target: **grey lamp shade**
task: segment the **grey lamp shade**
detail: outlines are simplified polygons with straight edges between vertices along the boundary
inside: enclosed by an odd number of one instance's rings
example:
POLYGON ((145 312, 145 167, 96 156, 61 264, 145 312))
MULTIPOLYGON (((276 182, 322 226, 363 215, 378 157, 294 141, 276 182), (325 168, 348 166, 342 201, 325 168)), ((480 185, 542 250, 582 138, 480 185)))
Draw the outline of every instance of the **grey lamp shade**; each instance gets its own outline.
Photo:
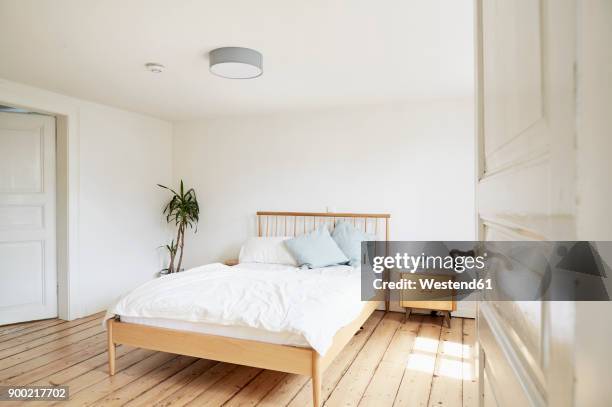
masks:
POLYGON ((261 53, 252 49, 240 47, 225 47, 212 50, 209 54, 210 70, 213 74, 226 78, 235 79, 248 79, 260 76, 263 72, 262 62, 263 58, 261 53))

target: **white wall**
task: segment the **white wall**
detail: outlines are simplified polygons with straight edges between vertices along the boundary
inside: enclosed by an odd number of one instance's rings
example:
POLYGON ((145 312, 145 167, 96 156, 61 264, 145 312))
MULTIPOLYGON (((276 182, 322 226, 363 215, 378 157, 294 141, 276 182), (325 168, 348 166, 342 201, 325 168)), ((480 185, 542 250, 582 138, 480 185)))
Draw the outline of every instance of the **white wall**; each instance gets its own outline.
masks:
POLYGON ((124 292, 154 277, 161 267, 157 248, 166 241, 167 229, 160 213, 168 195, 155 184, 171 184, 172 127, 170 123, 127 112, 98 105, 88 104, 80 109, 80 179, 80 275, 80 289, 87 294, 83 301, 83 314, 88 315, 108 307, 113 299, 124 292))
POLYGON ((258 210, 322 211, 328 209, 340 212, 391 212, 391 238, 397 240, 474 240, 474 159, 473 100, 461 100, 360 108, 356 109, 250 117, 230 117, 174 123, 174 180, 182 178, 197 191, 202 213, 198 234, 187 236, 185 266, 189 267, 209 262, 235 258, 244 239, 256 233, 254 213, 258 210))
POLYGON ((25 107, 44 112, 61 114, 67 118, 69 179, 68 183, 69 235, 70 312, 63 317, 74 318, 103 310, 117 297, 127 290, 153 277, 160 267, 157 247, 166 241, 167 233, 166 225, 161 216, 161 209, 167 196, 155 183, 171 183, 172 127, 170 123, 142 115, 120 110, 0 79, 0 103, 25 107))

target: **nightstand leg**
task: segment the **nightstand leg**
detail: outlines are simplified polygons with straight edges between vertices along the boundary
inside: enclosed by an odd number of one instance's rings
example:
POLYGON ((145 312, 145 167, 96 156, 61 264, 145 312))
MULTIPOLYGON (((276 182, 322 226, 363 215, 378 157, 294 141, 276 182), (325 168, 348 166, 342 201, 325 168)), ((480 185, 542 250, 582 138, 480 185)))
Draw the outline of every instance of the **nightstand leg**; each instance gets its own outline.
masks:
POLYGON ((450 311, 446 311, 444 315, 444 322, 446 322, 447 327, 450 328, 451 326, 451 315, 450 311))
POLYGON ((407 308, 409 307, 405 308, 405 312, 404 321, 405 322, 409 319, 411 312, 411 308, 407 308))

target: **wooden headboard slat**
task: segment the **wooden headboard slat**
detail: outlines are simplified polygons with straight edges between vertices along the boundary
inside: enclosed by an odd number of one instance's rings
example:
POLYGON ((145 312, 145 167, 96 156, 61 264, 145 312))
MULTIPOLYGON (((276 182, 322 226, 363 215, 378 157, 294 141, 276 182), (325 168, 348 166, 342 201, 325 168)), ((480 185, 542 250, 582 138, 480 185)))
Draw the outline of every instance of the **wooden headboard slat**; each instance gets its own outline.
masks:
POLYGON ((337 220, 346 219, 352 219, 353 226, 360 228, 363 218, 363 227, 367 234, 369 222, 374 222, 374 234, 378 236, 378 224, 381 219, 384 223, 385 240, 389 241, 389 226, 390 214, 381 213, 377 214, 369 213, 344 213, 322 212, 295 212, 257 211, 257 222, 258 236, 279 236, 279 217, 284 218, 284 226, 282 229, 283 235, 288 235, 288 218, 293 218, 293 236, 309 231, 311 226, 313 231, 320 225, 316 222, 327 224, 331 222, 331 229, 335 228, 337 220), (298 232, 298 224, 302 230, 298 232), (270 225, 271 221, 275 224, 270 225))
POLYGON ((258 211, 257 214, 259 216, 275 216, 308 217, 321 217, 344 218, 389 218, 392 216, 389 214, 374 214, 348 213, 314 212, 285 212, 263 211, 258 211))

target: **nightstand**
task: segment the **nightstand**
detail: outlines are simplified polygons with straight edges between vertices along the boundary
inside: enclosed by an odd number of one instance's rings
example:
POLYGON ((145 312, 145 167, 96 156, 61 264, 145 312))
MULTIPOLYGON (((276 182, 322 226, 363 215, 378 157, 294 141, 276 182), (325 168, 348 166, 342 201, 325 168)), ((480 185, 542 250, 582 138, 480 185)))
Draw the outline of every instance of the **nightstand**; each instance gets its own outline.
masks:
POLYGON ((229 260, 224 261, 224 264, 228 266, 234 266, 240 263, 238 259, 231 259, 229 260))
POLYGON ((415 282, 415 288, 402 290, 400 293, 400 306, 406 308, 406 320, 409 316, 412 309, 426 309, 444 312, 444 321, 450 329, 450 320, 451 316, 450 312, 456 310, 455 292, 451 289, 447 290, 435 290, 437 300, 432 300, 434 289, 429 289, 421 288, 419 281, 421 279, 431 279, 441 282, 450 280, 454 281, 454 277, 450 275, 433 274, 425 273, 399 273, 402 279, 415 282))

